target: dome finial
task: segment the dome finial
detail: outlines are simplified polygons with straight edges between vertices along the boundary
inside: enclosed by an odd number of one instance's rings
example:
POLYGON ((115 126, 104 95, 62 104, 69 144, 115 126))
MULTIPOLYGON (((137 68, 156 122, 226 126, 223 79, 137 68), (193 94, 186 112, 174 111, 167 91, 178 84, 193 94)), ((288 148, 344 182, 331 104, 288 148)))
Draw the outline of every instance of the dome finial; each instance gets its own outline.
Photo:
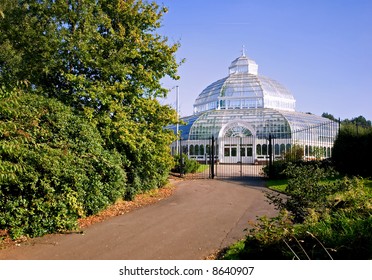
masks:
POLYGON ((242 56, 245 57, 246 56, 245 53, 245 45, 242 45, 242 56))

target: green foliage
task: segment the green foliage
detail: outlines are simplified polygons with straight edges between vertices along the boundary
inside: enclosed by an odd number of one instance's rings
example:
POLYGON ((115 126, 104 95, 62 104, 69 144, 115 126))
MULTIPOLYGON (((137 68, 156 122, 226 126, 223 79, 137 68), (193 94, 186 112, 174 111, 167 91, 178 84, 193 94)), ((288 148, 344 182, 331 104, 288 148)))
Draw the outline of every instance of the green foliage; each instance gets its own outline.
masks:
POLYGON ((372 170, 370 160, 372 157, 372 128, 364 128, 360 127, 358 128, 354 125, 348 124, 350 125, 342 125, 341 130, 335 142, 332 158, 335 163, 337 169, 344 174, 353 175, 358 175, 367 177, 372 176, 372 170))
POLYGON ((272 218, 261 217, 251 230, 245 241, 244 246, 234 250, 233 258, 238 259, 372 259, 372 192, 368 182, 355 177, 351 179, 346 177, 342 179, 326 180, 334 172, 313 165, 303 166, 290 165, 286 172, 290 178, 286 190, 288 196, 278 195, 268 195, 269 200, 280 209, 279 215, 272 218))
POLYGON ((77 226, 77 218, 96 213, 125 195, 126 190, 126 174, 122 167, 124 158, 114 150, 107 151, 103 147, 104 143, 96 127, 81 117, 74 114, 71 109, 56 100, 29 93, 25 94, 20 93, 0 100, 0 229, 7 229, 12 237, 16 238, 22 235, 39 236, 48 233, 73 229, 77 226))
POLYGON ((290 217, 287 211, 281 211, 277 217, 269 218, 264 216, 259 218, 257 223, 253 224, 253 226, 249 231, 249 233, 244 241, 239 241, 239 246, 232 245, 221 258, 225 259, 253 259, 257 260, 272 259, 276 260, 279 259, 290 259, 293 255, 288 248, 283 240, 290 238, 294 230, 290 217))
POLYGON ((245 240, 240 240, 232 245, 228 248, 226 250, 222 255, 224 260, 239 260, 240 258, 240 253, 244 250, 245 244, 245 240))
POLYGON ((283 160, 276 160, 275 162, 274 160, 271 166, 267 165, 262 168, 263 172, 266 178, 275 179, 285 179, 286 177, 285 173, 284 175, 284 170, 285 170, 288 164, 288 162, 283 160))
POLYGON ((296 144, 295 144, 290 148, 291 149, 283 154, 283 158, 285 162, 298 162, 303 160, 304 153, 304 149, 303 146, 296 144))
POLYGON ((302 222, 308 214, 309 209, 315 208, 321 211, 326 205, 327 197, 331 194, 345 190, 349 187, 348 184, 341 181, 336 181, 328 182, 324 180, 334 176, 337 174, 331 169, 325 169, 316 164, 299 166, 293 164, 289 164, 284 172, 288 178, 288 184, 286 188, 286 193, 288 197, 284 198, 279 195, 272 195, 268 193, 269 199, 280 209, 285 209, 291 212, 295 222, 302 222))
POLYGON ((191 159, 190 160, 186 154, 182 154, 182 160, 180 160, 180 155, 175 155, 174 158, 175 165, 173 169, 172 170, 173 172, 185 174, 192 173, 196 173, 200 167, 201 165, 195 160, 191 159))
POLYGON ((128 176, 127 198, 131 198, 135 194, 144 190, 161 186, 165 181, 172 164, 172 159, 169 152, 169 145, 176 139, 172 133, 163 128, 177 121, 176 112, 169 106, 162 106, 156 98, 166 96, 168 90, 162 87, 160 80, 167 76, 173 79, 178 79, 177 72, 178 64, 174 56, 180 44, 168 44, 168 40, 155 32, 160 27, 162 15, 168 11, 154 2, 149 3, 141 0, 63 1, 28 1, 16 2, 3 0, 1 4, 4 15, 0 23, 0 83, 8 89, 20 87, 20 82, 25 82, 35 93, 58 99, 75 110, 79 110, 87 119, 96 125, 103 139, 105 148, 109 150, 115 150, 126 158, 124 166, 128 176))
POLYGON ((321 116, 325 118, 329 119, 333 121, 338 121, 333 115, 326 112, 323 112, 321 116))
POLYGON ((296 144, 294 144, 291 148, 291 149, 282 154, 282 159, 273 161, 272 165, 271 166, 267 165, 263 167, 263 171, 265 176, 271 179, 283 179, 287 178, 286 174, 284 172, 288 165, 289 164, 293 163, 297 164, 301 164, 303 163, 303 159, 304 151, 303 146, 296 144))

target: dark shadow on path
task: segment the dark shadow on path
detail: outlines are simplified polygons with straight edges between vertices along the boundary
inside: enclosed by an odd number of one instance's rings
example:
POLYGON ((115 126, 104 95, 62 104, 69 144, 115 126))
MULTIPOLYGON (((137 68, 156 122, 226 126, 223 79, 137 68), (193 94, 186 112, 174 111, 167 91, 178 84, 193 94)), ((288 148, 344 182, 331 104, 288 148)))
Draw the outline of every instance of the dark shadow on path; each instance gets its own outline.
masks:
POLYGON ((229 177, 219 178, 215 178, 215 179, 224 181, 228 182, 232 182, 232 183, 244 186, 249 187, 266 188, 266 182, 263 178, 251 177, 247 177, 244 176, 240 177, 233 177, 227 178, 229 177))

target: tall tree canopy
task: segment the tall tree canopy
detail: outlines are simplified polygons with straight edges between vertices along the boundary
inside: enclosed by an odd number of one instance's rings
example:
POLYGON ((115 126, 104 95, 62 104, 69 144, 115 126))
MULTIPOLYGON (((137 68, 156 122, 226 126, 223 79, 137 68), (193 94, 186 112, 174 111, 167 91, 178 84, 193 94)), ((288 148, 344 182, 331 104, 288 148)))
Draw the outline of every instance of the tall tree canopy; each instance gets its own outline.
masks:
POLYGON ((165 75, 178 80, 177 71, 178 65, 175 56, 179 43, 169 44, 166 38, 156 33, 161 24, 161 18, 167 10, 154 2, 150 3, 139 0, 0 0, 0 87, 3 94, 19 87, 47 97, 56 98, 82 114, 98 127, 107 148, 116 150, 122 154, 128 173, 128 181, 133 185, 133 192, 143 187, 153 187, 162 183, 171 163, 168 146, 174 139, 174 134, 163 129, 167 124, 176 122, 176 112, 168 106, 162 106, 155 98, 165 96, 168 91, 161 86, 161 80, 165 75))

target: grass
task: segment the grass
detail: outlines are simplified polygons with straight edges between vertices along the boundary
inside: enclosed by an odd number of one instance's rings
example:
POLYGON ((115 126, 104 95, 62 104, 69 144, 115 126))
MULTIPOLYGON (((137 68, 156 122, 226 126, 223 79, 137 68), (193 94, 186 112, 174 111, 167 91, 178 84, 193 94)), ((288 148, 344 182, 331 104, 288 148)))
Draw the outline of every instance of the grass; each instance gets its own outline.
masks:
POLYGON ((372 191, 372 179, 364 179, 364 184, 366 187, 371 189, 372 191))
POLYGON ((222 257, 225 260, 240 260, 239 253, 244 250, 245 246, 245 240, 240 240, 225 250, 227 251, 223 251, 221 256, 218 257, 222 257))
MULTIPOLYGON (((269 189, 285 193, 288 180, 286 179, 275 179, 271 180, 266 181, 266 185, 269 189)), ((364 179, 364 184, 365 186, 370 188, 372 192, 372 180, 370 179, 364 179)), ((330 182, 328 181, 333 181, 339 179, 341 179, 341 175, 340 177, 333 178, 325 181, 330 182)))
POLYGON ((282 192, 284 193, 286 189, 288 180, 286 179, 276 179, 274 180, 269 180, 266 182, 266 186, 270 189, 277 191, 282 192))
POLYGON ((201 173, 208 169, 209 167, 209 165, 204 164, 200 164, 200 165, 196 171, 196 173, 201 173))

